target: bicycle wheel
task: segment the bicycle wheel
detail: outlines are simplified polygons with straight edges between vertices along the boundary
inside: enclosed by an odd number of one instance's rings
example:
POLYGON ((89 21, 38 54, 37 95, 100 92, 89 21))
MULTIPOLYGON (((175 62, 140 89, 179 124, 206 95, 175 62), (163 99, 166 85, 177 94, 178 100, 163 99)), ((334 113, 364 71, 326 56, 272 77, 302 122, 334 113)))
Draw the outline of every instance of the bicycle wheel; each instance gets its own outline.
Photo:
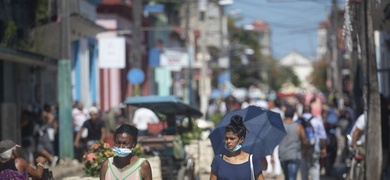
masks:
POLYGON ((355 159, 352 159, 350 172, 349 173, 348 179, 351 180, 363 180, 364 175, 363 173, 362 164, 355 159))
POLYGON ((348 180, 353 180, 355 179, 356 167, 356 163, 357 163, 355 159, 352 159, 351 162, 350 168, 348 176, 348 180))
POLYGON ((191 173, 191 169, 187 169, 187 168, 183 166, 179 171, 177 176, 177 180, 194 180, 193 173, 192 171, 191 173))

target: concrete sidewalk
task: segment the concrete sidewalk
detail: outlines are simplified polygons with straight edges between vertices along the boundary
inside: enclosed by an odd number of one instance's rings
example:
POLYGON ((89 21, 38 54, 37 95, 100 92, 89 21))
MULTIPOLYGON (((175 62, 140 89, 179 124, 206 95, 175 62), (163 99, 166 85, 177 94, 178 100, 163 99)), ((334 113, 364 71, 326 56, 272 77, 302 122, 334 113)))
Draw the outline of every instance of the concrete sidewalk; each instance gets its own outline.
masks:
POLYGON ((82 176, 85 174, 84 172, 82 163, 81 163, 76 160, 60 160, 60 162, 53 168, 48 168, 51 170, 53 174, 53 178, 56 180, 61 180, 67 177, 72 176, 82 176))

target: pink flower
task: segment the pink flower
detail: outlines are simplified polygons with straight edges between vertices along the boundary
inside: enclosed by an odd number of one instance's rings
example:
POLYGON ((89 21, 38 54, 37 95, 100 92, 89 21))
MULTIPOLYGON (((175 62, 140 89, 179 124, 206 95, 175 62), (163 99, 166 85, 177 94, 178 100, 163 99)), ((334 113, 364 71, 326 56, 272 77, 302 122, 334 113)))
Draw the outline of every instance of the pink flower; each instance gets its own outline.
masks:
POLYGON ((93 162, 96 157, 97 156, 93 153, 89 153, 91 154, 88 154, 88 160, 89 162, 93 162))
POLYGON ((98 144, 94 144, 90 147, 93 149, 98 149, 100 145, 98 144))

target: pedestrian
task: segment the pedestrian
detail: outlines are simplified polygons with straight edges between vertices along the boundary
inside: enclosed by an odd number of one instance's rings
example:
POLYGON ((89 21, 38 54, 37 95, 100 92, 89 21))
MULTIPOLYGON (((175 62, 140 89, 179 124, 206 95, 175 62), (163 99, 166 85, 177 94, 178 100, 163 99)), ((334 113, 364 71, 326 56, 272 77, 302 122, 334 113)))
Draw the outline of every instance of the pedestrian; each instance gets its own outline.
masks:
MULTIPOLYGON (((270 175, 272 176, 270 177, 276 178, 282 174, 282 171, 279 158, 278 153, 279 146, 276 146, 272 153, 270 155, 266 156, 267 164, 269 164, 268 168, 266 169, 266 173, 270 175)), ((272 102, 270 107, 269 105, 270 110, 274 112, 279 113, 282 119, 284 119, 284 113, 281 108, 281 104, 280 99, 276 99, 273 103, 272 102)))
MULTIPOLYGON (((239 104, 235 96, 231 95, 229 95, 224 99, 225 107, 227 111, 226 113, 232 112, 240 109, 240 108, 239 104)), ((261 165, 264 171, 267 170, 268 166, 268 165, 266 157, 259 157, 260 159, 261 165)), ((257 101, 261 103, 258 103, 257 106, 260 107, 259 105, 264 104, 262 101, 257 101)), ((263 106, 262 108, 264 108, 263 106)), ((268 108, 267 106, 266 108, 268 108)))
POLYGON ((285 117, 283 121, 284 126, 287 134, 279 144, 279 157, 284 175, 285 180, 295 180, 297 177, 298 170, 300 166, 302 156, 301 154, 302 152, 301 145, 308 145, 308 142, 305 136, 304 130, 301 124, 294 122, 293 118, 295 114, 295 110, 293 107, 287 106, 284 115, 285 117))
POLYGON ((316 116, 312 114, 311 105, 305 105, 303 111, 302 118, 306 123, 310 123, 314 131, 314 142, 312 146, 309 146, 307 150, 302 154, 301 169, 301 176, 302 180, 308 180, 310 174, 311 180, 320 180, 320 158, 325 158, 327 150, 326 149, 327 141, 327 137, 325 129, 322 120, 316 116))
POLYGON ((24 110, 21 115, 21 126, 22 148, 25 154, 26 158, 29 162, 31 164, 33 164, 34 160, 35 144, 34 133, 35 135, 35 126, 36 124, 32 112, 28 110, 24 110))
POLYGON ((210 180, 224 179, 229 180, 245 179, 249 180, 250 179, 263 180, 262 167, 260 162, 260 158, 254 156, 245 152, 241 149, 246 135, 247 129, 243 123, 242 116, 236 115, 231 118, 230 124, 227 125, 225 131, 225 147, 229 152, 225 154, 220 154, 215 156, 213 160, 211 165, 211 169, 210 180))
POLYGON ((18 157, 16 148, 21 147, 11 140, 4 140, 0 142, 0 179, 11 179, 15 180, 20 179, 29 179, 29 177, 40 179, 42 178, 43 170, 43 165, 47 160, 43 157, 40 156, 36 158, 36 168, 30 165, 27 161, 22 158, 18 157))
POLYGON ((54 141, 54 136, 56 132, 57 126, 57 122, 53 114, 50 113, 50 106, 46 104, 43 107, 43 112, 42 110, 40 121, 40 125, 37 133, 36 134, 36 152, 44 157, 50 161, 52 168, 56 165, 58 160, 58 156, 55 156, 54 151, 54 147, 52 141, 54 141))
POLYGON ((133 122, 139 131, 139 135, 141 136, 145 136, 149 134, 148 131, 148 124, 154 124, 159 123, 159 119, 155 113, 151 110, 146 108, 140 107, 135 112, 133 118, 133 122))
MULTIPOLYGON (((76 102, 74 107, 72 110, 73 125, 74 133, 73 131, 74 137, 73 141, 76 138, 78 133, 83 125, 85 121, 89 119, 89 115, 87 110, 83 108, 85 107, 84 106, 82 102, 76 102)), ((75 145, 74 149, 75 159, 76 159, 80 162, 82 161, 82 157, 86 146, 86 138, 88 134, 88 132, 87 131, 83 131, 83 132, 81 135, 81 140, 79 140, 79 145, 77 148, 75 145)))
POLYGON ((104 142, 106 131, 105 125, 103 121, 98 116, 99 110, 95 107, 91 107, 89 110, 90 119, 84 122, 84 123, 80 130, 77 134, 74 142, 74 146, 78 149, 80 145, 79 143, 81 136, 81 134, 85 131, 89 132, 86 138, 87 146, 86 150, 90 148, 92 144, 94 144, 98 141, 104 142))
POLYGON ((114 152, 118 155, 108 159, 102 163, 100 173, 100 180, 106 180, 127 179, 138 180, 142 179, 145 180, 152 180, 152 175, 151 166, 147 160, 134 155, 132 153, 133 148, 135 148, 137 144, 138 133, 138 129, 134 126, 127 124, 123 124, 115 131, 114 136, 114 152))

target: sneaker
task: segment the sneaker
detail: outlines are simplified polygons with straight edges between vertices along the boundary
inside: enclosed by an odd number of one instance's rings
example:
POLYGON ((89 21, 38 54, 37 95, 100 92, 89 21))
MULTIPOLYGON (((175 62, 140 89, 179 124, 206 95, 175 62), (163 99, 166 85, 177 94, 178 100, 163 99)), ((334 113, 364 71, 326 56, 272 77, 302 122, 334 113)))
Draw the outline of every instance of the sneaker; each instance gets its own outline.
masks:
POLYGON ((51 163, 51 167, 55 167, 57 163, 59 158, 57 157, 59 156, 54 156, 52 162, 51 163))

